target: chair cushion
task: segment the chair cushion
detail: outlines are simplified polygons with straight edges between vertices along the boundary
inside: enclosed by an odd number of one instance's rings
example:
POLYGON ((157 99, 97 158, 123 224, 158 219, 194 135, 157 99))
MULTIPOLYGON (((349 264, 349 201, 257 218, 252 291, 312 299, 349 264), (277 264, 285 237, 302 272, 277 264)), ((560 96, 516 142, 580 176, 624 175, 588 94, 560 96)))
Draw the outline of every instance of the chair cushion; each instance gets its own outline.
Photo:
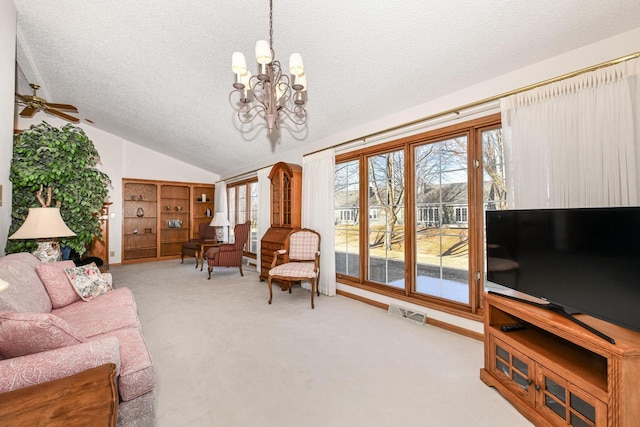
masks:
POLYGON ((50 313, 34 313, 0 312, 0 355, 4 358, 11 358, 60 348, 75 344, 83 342, 71 328, 66 321, 50 313))
POLYGON ((289 238, 290 239, 289 256, 290 259, 299 260, 314 260, 317 252, 319 248, 318 235, 308 231, 300 231, 291 234, 289 238))
POLYGON ((36 269, 38 275, 45 286, 51 300, 52 308, 58 308, 63 307, 81 299, 76 292, 65 272, 65 268, 75 268, 74 262, 70 260, 68 261, 44 263, 37 266, 36 269))
POLYGON ((99 300, 102 296, 94 301, 88 302, 80 301, 65 307, 59 309, 55 309, 51 312, 66 321, 77 333, 80 337, 87 338, 121 329, 132 328, 136 328, 140 326, 139 320, 133 306, 113 305, 102 304, 99 300))
POLYGON ((314 262, 290 262, 275 267, 268 271, 270 276, 290 277, 309 278, 309 279, 317 277, 317 272, 314 272, 314 262))

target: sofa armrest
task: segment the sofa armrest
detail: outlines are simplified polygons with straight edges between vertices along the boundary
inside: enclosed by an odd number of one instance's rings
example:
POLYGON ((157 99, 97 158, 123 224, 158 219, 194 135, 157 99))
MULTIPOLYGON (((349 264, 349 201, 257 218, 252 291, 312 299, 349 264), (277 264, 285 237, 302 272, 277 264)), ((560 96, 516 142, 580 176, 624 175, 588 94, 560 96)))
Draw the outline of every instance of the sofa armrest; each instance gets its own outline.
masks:
POLYGON ((120 373, 120 349, 119 340, 115 337, 106 337, 101 339, 43 352, 8 359, 0 360, 0 393, 6 392, 37 384, 39 384, 73 375, 83 371, 109 363, 114 363, 116 367, 116 373, 120 373))
POLYGON ((101 273, 101 274, 105 280, 106 280, 109 285, 109 286, 113 287, 113 278, 111 273, 105 272, 103 273, 101 273))

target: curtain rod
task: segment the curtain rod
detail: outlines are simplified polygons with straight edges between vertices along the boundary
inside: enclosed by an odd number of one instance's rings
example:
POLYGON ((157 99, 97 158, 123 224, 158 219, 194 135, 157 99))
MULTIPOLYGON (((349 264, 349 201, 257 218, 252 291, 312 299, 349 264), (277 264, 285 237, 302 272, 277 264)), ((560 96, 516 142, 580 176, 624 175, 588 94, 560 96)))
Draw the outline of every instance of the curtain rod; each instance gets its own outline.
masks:
MULTIPOLYGON (((618 58, 548 79, 506 92, 466 104, 434 114, 391 127, 320 149, 303 155, 306 156, 318 153, 330 148, 335 148, 361 140, 362 140, 418 124, 453 113, 458 114, 463 110, 471 108, 495 101, 505 97, 509 96, 567 79, 589 72, 602 68, 635 59, 640 57, 640 52, 636 52, 618 58)), ((256 172, 264 167, 257 169, 234 176, 220 181, 225 181, 256 172)))

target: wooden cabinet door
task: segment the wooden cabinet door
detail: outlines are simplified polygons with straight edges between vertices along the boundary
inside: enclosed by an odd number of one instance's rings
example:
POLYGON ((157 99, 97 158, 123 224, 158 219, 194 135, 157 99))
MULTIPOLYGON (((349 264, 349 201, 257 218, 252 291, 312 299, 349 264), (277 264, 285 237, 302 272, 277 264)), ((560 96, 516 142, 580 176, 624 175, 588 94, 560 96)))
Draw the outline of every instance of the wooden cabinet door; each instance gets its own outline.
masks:
POLYGON ((536 368, 537 373, 536 384, 537 393, 536 406, 545 417, 559 426, 592 427, 603 427, 607 425, 607 405, 550 370, 539 364, 536 368))
POLYGON ((535 362, 523 354, 494 336, 492 334, 489 338, 489 360, 490 362, 489 371, 498 378, 515 393, 532 405, 535 405, 535 389, 532 383, 535 376, 535 362))

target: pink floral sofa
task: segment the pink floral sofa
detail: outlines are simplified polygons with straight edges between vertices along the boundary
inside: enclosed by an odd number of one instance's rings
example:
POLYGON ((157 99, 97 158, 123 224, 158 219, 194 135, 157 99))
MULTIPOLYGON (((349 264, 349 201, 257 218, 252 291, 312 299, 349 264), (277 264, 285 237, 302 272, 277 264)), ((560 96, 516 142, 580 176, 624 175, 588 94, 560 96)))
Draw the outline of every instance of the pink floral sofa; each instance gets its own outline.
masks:
POLYGON ((107 273, 99 276, 108 283, 107 292, 82 300, 71 284, 66 268, 75 267, 72 261, 43 264, 30 253, 18 253, 0 258, 0 278, 11 286, 0 295, 0 400, 1 393, 65 377, 108 363, 115 363, 118 374, 117 383, 120 401, 118 411, 117 425, 125 427, 155 426, 155 376, 149 352, 142 334, 135 301, 129 288, 111 289, 111 275, 107 273))

